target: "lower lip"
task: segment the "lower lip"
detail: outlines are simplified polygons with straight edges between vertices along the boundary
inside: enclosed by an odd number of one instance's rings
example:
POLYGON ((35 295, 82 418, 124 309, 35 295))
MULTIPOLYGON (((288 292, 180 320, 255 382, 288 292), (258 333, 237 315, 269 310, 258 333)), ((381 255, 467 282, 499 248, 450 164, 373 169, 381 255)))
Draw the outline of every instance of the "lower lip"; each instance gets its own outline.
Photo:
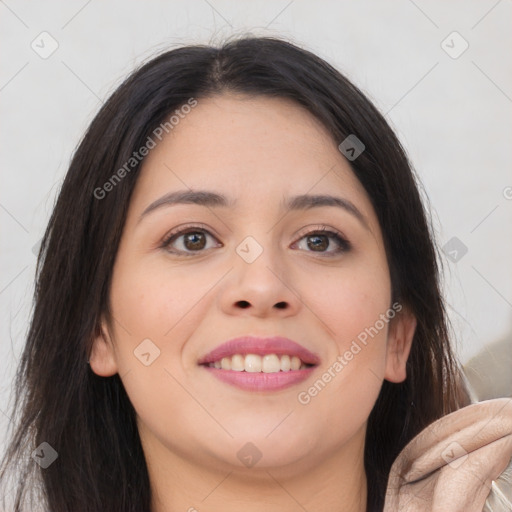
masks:
POLYGON ((282 371, 273 373, 255 372, 224 370, 206 366, 202 366, 215 377, 224 382, 244 390, 253 391, 275 391, 287 388, 305 380, 310 377, 315 367, 311 367, 300 370, 292 370, 285 372, 282 371))

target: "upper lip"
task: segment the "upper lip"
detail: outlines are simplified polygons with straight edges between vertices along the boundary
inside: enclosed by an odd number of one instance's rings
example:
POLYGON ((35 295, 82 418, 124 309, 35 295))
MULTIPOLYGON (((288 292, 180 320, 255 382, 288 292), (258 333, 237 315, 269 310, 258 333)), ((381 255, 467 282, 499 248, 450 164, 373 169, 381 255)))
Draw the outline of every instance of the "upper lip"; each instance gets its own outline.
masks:
POLYGON ((282 336, 260 337, 248 335, 232 339, 220 345, 199 359, 198 364, 205 364, 221 360, 224 357, 230 357, 236 354, 254 354, 262 356, 269 354, 297 356, 303 362, 307 364, 317 365, 320 361, 317 355, 316 355, 298 343, 282 336))

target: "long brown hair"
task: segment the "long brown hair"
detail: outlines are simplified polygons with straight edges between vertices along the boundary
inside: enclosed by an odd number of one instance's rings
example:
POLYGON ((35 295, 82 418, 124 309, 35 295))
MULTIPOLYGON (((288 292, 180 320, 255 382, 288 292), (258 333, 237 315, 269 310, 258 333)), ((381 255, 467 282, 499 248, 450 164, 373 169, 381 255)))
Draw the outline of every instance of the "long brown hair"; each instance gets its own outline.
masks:
POLYGON ((149 512, 151 495, 147 469, 135 421, 135 413, 118 375, 107 378, 95 376, 86 362, 102 313, 108 314, 110 280, 129 202, 139 174, 140 162, 102 198, 95 194, 147 139, 161 122, 191 98, 200 99, 227 91, 291 99, 301 105, 323 123, 338 144, 353 133, 365 144, 365 151, 350 165, 371 199, 382 230, 390 270, 393 300, 408 306, 418 320, 407 368, 407 379, 400 385, 385 381, 368 421, 365 451, 365 466, 368 482, 368 511, 381 511, 390 467, 403 446, 429 423, 466 403, 458 368, 450 346, 446 314, 439 283, 439 255, 434 242, 434 233, 420 196, 417 179, 402 146, 383 116, 348 79, 318 56, 278 38, 242 37, 226 42, 222 47, 188 46, 161 53, 130 75, 106 102, 95 117, 74 154, 43 239, 38 260, 33 316, 15 382, 13 417, 17 419, 0 472, 3 490, 15 498, 15 510, 36 510, 39 504, 53 512, 149 512), (44 441, 57 450, 59 459, 44 470, 29 455, 44 441))

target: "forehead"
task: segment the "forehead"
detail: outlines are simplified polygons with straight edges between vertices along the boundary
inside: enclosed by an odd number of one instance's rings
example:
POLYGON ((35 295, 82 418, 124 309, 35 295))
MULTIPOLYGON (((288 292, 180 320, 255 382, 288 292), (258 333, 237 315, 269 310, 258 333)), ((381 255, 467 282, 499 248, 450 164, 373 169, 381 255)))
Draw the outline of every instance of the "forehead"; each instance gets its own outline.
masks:
POLYGON ((283 196, 290 195, 331 193, 336 192, 357 201, 361 210, 372 210, 368 196, 347 162, 338 149, 336 141, 319 120, 301 106, 287 99, 226 94, 197 100, 197 105, 179 119, 145 159, 133 199, 139 210, 166 192, 181 189, 208 189, 218 191, 229 197, 238 198, 237 205, 260 205, 264 202, 282 202, 283 196))
MULTIPOLYGON (((227 94, 198 100, 197 106, 179 122, 166 138, 169 145, 175 146, 175 156, 182 156, 176 144, 182 145, 182 150, 186 150, 186 146, 194 146, 194 159, 208 159, 210 155, 221 156, 224 163, 245 161, 248 166, 253 162, 268 162, 284 156, 289 163, 299 163, 305 156, 318 159, 324 155, 324 160, 330 158, 325 152, 327 146, 336 147, 332 137, 321 123, 304 108, 287 99, 258 96, 254 97, 227 94)), ((260 173, 264 172, 264 168, 260 168, 260 173)))

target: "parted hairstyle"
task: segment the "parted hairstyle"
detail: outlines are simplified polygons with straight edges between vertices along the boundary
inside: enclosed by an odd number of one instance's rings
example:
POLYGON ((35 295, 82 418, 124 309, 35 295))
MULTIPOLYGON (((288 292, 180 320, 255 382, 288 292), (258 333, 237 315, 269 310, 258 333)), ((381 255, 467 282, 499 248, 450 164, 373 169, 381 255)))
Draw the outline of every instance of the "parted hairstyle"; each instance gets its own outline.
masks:
POLYGON ((202 45, 184 46, 160 53, 131 74, 101 107, 75 151, 42 240, 37 266, 33 310, 13 389, 12 418, 8 448, 0 466, 1 492, 15 503, 14 511, 45 510, 56 512, 150 512, 151 494, 148 472, 135 420, 136 415, 119 376, 101 377, 94 374, 87 362, 94 337, 98 332, 102 313, 109 319, 109 294, 114 263, 131 196, 140 171, 140 161, 99 200, 98 191, 133 155, 163 121, 192 98, 201 99, 229 92, 293 100, 314 115, 328 130, 337 145, 352 133, 364 143, 365 149, 350 165, 371 200, 383 235, 391 280, 392 298, 410 309, 418 321, 403 383, 384 382, 368 421, 364 457, 368 486, 368 512, 382 511, 390 465, 407 442, 434 420, 467 404, 466 393, 450 343, 450 331, 440 285, 441 268, 434 230, 420 193, 419 181, 396 135, 368 98, 342 74, 318 56, 282 38, 245 36, 230 39, 219 46, 202 45), (44 470, 30 455, 44 441, 58 451, 58 459, 44 470))

